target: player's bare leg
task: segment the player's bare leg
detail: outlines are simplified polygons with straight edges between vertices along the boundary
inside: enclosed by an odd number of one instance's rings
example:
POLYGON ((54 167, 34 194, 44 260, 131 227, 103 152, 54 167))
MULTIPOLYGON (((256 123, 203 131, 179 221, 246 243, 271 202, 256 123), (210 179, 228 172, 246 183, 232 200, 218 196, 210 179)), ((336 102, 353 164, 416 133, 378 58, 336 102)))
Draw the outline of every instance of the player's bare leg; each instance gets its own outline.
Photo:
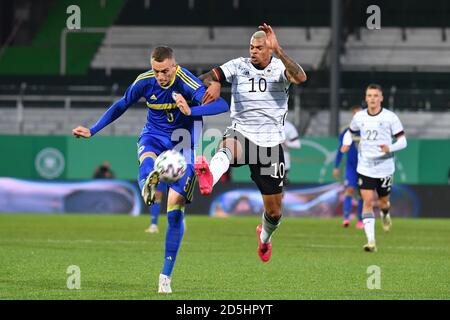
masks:
POLYGON ((264 263, 270 260, 272 251, 272 247, 271 238, 273 233, 278 227, 280 223, 281 215, 281 204, 283 196, 281 192, 280 194, 268 195, 262 195, 264 204, 265 211, 262 217, 262 224, 258 225, 256 229, 258 244, 257 253, 260 258, 264 263))
POLYGON ((213 187, 219 180, 224 173, 228 171, 231 161, 233 160, 239 159, 242 154, 242 148, 240 142, 232 138, 227 138, 219 144, 218 150, 211 160, 210 165, 204 156, 197 157, 194 167, 198 179, 200 191, 202 195, 207 195, 211 194, 213 187))
POLYGON ((383 230, 386 232, 390 231, 392 227, 392 221, 390 215, 390 206, 389 195, 384 197, 380 197, 378 201, 379 203, 379 207, 381 211, 380 214, 381 217, 383 230))
POLYGON ((375 239, 375 216, 373 210, 374 190, 365 189, 361 189, 360 191, 363 199, 363 214, 362 214, 364 226, 365 233, 368 240, 367 244, 362 248, 368 252, 373 252, 377 251, 375 239))

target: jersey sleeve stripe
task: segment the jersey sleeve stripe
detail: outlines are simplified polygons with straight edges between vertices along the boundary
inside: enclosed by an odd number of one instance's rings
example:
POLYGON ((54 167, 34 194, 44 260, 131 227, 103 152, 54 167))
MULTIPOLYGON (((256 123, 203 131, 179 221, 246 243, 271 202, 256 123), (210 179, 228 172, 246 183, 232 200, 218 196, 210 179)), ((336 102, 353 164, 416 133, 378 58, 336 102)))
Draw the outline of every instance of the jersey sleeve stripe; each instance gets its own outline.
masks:
POLYGON ((188 80, 195 86, 200 86, 200 84, 199 84, 187 74, 180 68, 179 70, 180 74, 186 78, 188 80))
POLYGON ((397 138, 405 134, 405 133, 403 130, 399 132, 393 135, 395 136, 393 137, 397 138))
POLYGON ((180 73, 180 77, 184 83, 185 82, 188 85, 195 90, 197 90, 200 86, 200 85, 189 78, 184 74, 182 73, 180 73))
POLYGON ((152 70, 146 72, 145 73, 139 74, 137 78, 143 77, 149 75, 154 75, 154 71, 152 70))
POLYGON ((199 88, 200 86, 200 84, 199 84, 193 80, 188 76, 180 69, 178 73, 178 74, 182 80, 192 88, 195 90, 199 88))
POLYGON ((195 86, 185 78, 182 77, 184 76, 179 75, 181 80, 191 88, 194 90, 198 89, 199 88, 195 86))
POLYGON ((145 75, 141 75, 137 77, 135 81, 132 83, 135 84, 139 81, 147 78, 151 78, 155 76, 154 75, 153 73, 151 74, 145 75))
POLYGON ((218 80, 220 82, 222 82, 225 77, 223 71, 219 66, 218 68, 216 68, 212 69, 213 72, 215 76, 218 80))

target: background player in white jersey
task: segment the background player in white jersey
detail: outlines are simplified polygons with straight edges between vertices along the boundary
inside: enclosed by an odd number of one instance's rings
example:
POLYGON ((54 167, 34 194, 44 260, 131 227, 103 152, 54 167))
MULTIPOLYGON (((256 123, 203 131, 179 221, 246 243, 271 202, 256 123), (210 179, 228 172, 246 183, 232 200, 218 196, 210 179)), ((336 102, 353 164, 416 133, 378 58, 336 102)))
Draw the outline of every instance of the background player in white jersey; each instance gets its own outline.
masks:
POLYGON ((343 143, 342 152, 347 152, 352 141, 351 132, 360 131, 361 137, 358 154, 358 163, 357 167, 359 188, 363 201, 363 219, 364 227, 368 242, 364 247, 365 251, 373 252, 377 250, 375 239, 375 219, 373 207, 375 189, 378 195, 378 201, 384 230, 389 231, 392 224, 389 211, 390 207, 389 196, 391 191, 393 180, 393 176, 395 169, 395 161, 394 152, 406 148, 407 143, 402 124, 395 113, 386 109, 381 106, 383 99, 382 90, 380 86, 375 84, 370 84, 366 90, 366 98, 367 108, 355 114, 350 124, 349 129, 344 136, 343 143))
POLYGON ((200 192, 205 195, 211 193, 213 187, 230 166, 249 165, 252 179, 258 187, 262 195, 265 209, 261 224, 257 227, 258 243, 258 255, 263 262, 267 262, 270 258, 272 249, 271 236, 278 226, 281 218, 281 207, 284 172, 285 168, 282 145, 285 139, 284 126, 288 108, 288 89, 291 83, 299 84, 306 81, 306 75, 303 70, 296 62, 286 55, 281 47, 271 26, 264 24, 259 27, 260 31, 254 33, 250 41, 250 58, 238 58, 230 61, 204 75, 199 77, 209 89, 203 99, 214 99, 220 96, 220 81, 226 81, 232 84, 231 116, 232 124, 225 133, 218 150, 211 160, 210 166, 203 156, 198 157, 195 166, 195 170, 199 180, 200 192), (278 58, 272 57, 273 52, 278 58))
POLYGON ((290 121, 286 120, 285 123, 285 141, 282 145, 284 152, 285 167, 284 186, 285 186, 289 183, 288 176, 291 167, 291 163, 290 150, 288 149, 301 149, 301 143, 299 138, 299 134, 295 126, 290 121))

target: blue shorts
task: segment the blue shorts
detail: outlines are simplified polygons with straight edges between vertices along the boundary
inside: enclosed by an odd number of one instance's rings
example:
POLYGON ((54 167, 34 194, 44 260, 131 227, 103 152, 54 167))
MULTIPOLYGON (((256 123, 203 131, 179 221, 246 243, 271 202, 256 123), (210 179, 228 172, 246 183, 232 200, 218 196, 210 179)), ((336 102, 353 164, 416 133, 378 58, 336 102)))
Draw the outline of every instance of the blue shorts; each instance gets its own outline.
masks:
MULTIPOLYGON (((194 161, 194 148, 192 147, 188 150, 181 150, 186 159, 187 165, 186 171, 183 177, 178 181, 171 183, 164 183, 160 182, 157 187, 157 190, 164 191, 169 187, 186 198, 186 202, 189 203, 192 201, 193 193, 197 178, 195 174, 193 165, 194 161)), ((138 159, 140 159, 141 155, 147 152, 152 152, 158 155, 167 150, 172 150, 175 146, 169 137, 160 135, 152 135, 144 134, 139 137, 138 142, 138 159)))
POLYGON ((156 187, 156 191, 164 193, 168 191, 167 190, 168 186, 166 182, 162 181, 160 181, 156 187))
POLYGON ((356 189, 358 188, 358 174, 356 170, 356 167, 350 165, 346 165, 345 174, 345 186, 348 187, 352 187, 356 189))

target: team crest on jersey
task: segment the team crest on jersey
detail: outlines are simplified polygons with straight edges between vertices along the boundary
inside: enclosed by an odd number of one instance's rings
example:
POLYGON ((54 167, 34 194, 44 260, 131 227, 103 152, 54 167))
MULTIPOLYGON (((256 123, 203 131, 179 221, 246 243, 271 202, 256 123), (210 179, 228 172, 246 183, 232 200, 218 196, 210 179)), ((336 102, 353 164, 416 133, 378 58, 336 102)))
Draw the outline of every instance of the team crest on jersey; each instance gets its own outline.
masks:
POLYGON ((157 98, 154 93, 150 98, 150 100, 157 100, 157 98))
POLYGON ((271 76, 272 74, 272 69, 268 68, 270 69, 264 70, 264 75, 267 76, 271 76))

